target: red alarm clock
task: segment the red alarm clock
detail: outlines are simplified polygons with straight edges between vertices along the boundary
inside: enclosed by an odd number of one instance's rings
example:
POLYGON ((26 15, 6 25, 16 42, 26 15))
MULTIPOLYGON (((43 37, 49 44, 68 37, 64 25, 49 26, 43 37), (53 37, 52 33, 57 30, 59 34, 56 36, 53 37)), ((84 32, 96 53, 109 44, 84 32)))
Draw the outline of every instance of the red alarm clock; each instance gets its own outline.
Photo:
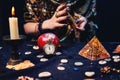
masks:
POLYGON ((40 49, 43 49, 44 51, 47 55, 54 54, 57 47, 59 46, 60 42, 59 43, 60 40, 59 39, 55 34, 51 33, 45 33, 41 35, 38 37, 37 43, 40 49))

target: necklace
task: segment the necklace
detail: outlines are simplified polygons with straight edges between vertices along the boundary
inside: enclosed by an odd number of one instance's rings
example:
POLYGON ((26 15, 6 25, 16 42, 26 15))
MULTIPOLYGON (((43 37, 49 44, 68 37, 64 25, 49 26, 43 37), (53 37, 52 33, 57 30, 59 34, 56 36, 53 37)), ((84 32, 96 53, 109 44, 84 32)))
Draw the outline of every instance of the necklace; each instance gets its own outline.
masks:
MULTIPOLYGON (((72 0, 67 0, 67 4, 68 2, 71 6, 77 3, 79 1, 77 0, 76 0, 72 2, 70 1, 72 0)), ((62 4, 58 1, 60 0, 49 0, 53 3, 58 5, 62 4)))

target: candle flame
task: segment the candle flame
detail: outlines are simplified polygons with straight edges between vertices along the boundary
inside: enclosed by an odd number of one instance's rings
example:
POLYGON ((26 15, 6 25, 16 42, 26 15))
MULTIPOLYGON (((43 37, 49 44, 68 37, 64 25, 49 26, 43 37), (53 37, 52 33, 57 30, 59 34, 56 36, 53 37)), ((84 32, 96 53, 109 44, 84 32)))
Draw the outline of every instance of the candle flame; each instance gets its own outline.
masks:
POLYGON ((12 8, 11 12, 12 16, 15 16, 15 9, 13 5, 12 8))

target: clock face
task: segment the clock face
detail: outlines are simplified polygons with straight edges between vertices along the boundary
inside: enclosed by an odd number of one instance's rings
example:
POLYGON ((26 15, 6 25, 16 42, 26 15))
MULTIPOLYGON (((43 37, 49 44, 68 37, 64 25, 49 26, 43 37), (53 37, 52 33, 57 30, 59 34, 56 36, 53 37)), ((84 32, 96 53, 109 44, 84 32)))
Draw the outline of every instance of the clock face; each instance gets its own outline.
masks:
POLYGON ((44 49, 44 51, 47 55, 54 54, 55 50, 55 46, 53 44, 49 43, 47 44, 45 44, 44 49))

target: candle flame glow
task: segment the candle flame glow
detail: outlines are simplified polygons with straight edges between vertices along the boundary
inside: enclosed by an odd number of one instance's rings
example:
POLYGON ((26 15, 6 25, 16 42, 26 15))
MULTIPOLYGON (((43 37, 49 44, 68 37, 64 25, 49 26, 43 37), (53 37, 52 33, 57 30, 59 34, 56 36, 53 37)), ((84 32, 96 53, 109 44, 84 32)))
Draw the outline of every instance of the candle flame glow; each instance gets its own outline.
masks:
POLYGON ((13 5, 12 8, 11 12, 12 16, 15 16, 15 9, 13 5))

